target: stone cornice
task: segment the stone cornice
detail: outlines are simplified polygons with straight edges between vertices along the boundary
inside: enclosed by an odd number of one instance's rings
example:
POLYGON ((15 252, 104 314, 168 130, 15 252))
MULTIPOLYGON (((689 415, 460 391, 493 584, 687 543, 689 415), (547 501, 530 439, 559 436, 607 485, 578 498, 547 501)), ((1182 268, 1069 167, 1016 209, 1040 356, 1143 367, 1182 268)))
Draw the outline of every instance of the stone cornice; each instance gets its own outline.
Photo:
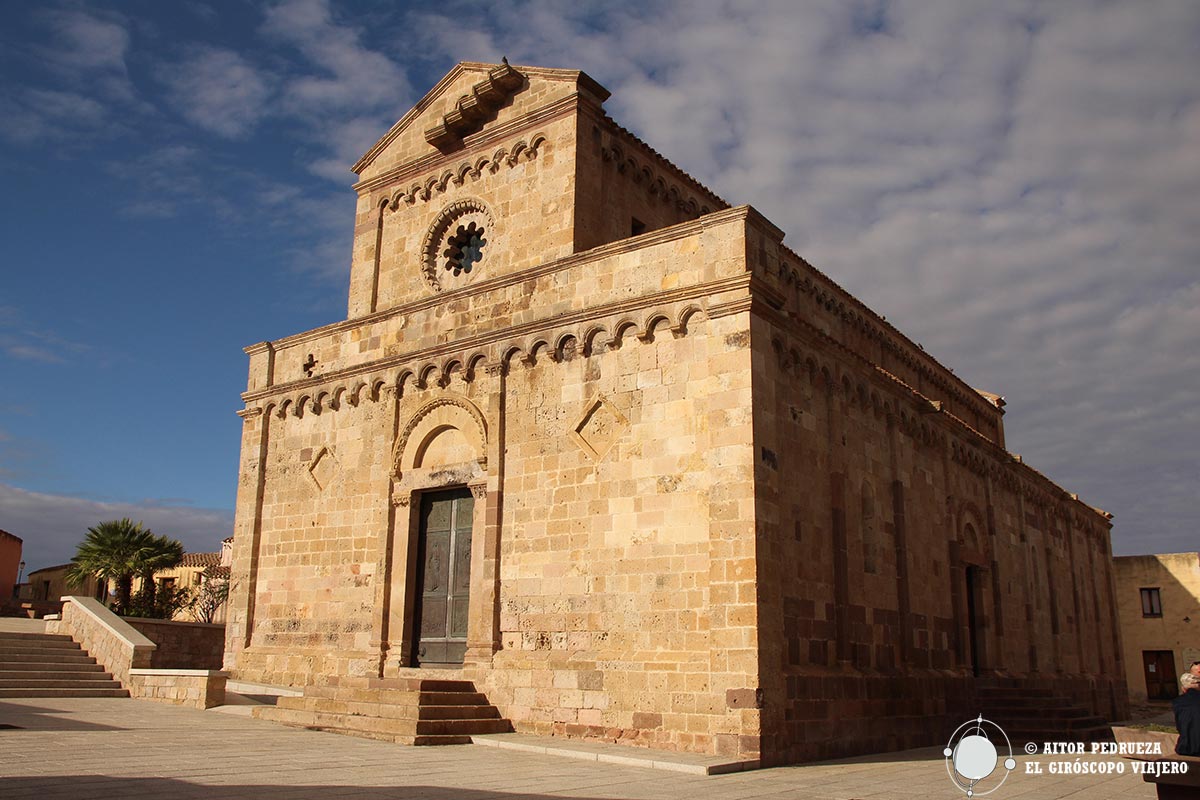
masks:
POLYGON ((844 320, 853 320, 867 332, 880 341, 895 355, 932 383, 938 384, 957 399, 981 413, 1003 416, 1005 410, 1000 405, 989 401, 976 390, 884 318, 777 239, 781 252, 797 262, 810 276, 783 273, 785 265, 781 259, 780 280, 786 284, 793 284, 797 290, 811 294, 815 301, 825 306, 827 311, 838 311, 844 320))
POLYGON ((536 127, 568 116, 576 110, 583 101, 579 94, 572 94, 503 125, 490 126, 485 130, 465 138, 463 148, 447 154, 436 151, 414 160, 403 163, 377 176, 354 184, 352 188, 361 195, 398 182, 406 181, 421 174, 445 167, 461 161, 466 158, 486 155, 498 143, 536 127))
MULTIPOLYGON (((584 107, 580 111, 595 123, 604 126, 610 136, 625 143, 638 151, 642 158, 659 166, 676 180, 686 186, 694 192, 704 197, 717 208, 729 208, 730 204, 698 180, 660 153, 648 143, 618 123, 600 108, 584 107)), ((604 153, 606 160, 610 159, 610 154, 604 153)))
POLYGON ((470 297, 567 269, 632 251, 693 236, 707 229, 739 220, 748 220, 760 214, 749 206, 740 206, 718 211, 700 218, 653 231, 630 239, 624 239, 560 258, 540 265, 487 280, 475 282, 461 288, 430 295, 419 300, 351 319, 343 320, 304 332, 264 343, 277 351, 288 347, 385 320, 394 316, 401 316, 425 310, 435 306, 470 297))
POLYGON ((1021 491, 1027 497, 1042 504, 1058 502, 1087 513, 1087 517, 1098 516, 1102 524, 1111 528, 1111 515, 1080 500, 1078 495, 1067 491, 958 417, 944 410, 939 403, 875 364, 841 342, 805 320, 777 313, 762 313, 755 311, 778 327, 802 340, 816 340, 836 353, 838 357, 846 358, 869 370, 876 380, 900 396, 910 400, 929 425, 935 425, 962 443, 963 447, 951 447, 953 460, 980 474, 1007 473, 1012 479, 1012 487, 1021 491))
MULTIPOLYGON (((473 62, 461 62, 456 65, 406 113, 390 128, 388 132, 367 151, 350 170, 358 175, 403 131, 414 121, 463 74, 468 71, 487 73, 501 65, 473 62)), ((609 91, 584 72, 577 70, 567 70, 525 66, 518 66, 514 68, 525 75, 553 81, 570 82, 576 85, 587 102, 600 105, 610 96, 609 91)))

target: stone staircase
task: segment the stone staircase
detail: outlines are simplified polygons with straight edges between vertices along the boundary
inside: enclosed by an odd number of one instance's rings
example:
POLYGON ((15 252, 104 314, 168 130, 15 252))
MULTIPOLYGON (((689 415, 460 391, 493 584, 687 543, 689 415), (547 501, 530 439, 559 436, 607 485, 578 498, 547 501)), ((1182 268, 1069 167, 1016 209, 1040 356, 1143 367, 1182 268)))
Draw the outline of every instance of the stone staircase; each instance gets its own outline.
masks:
POLYGON ((330 685, 306 687, 302 696, 278 698, 277 705, 254 707, 253 716, 291 726, 413 745, 469 744, 473 735, 512 732, 512 726, 470 681, 413 677, 392 679, 343 678, 330 685))
POLYGON ((1014 745, 1029 742, 1113 742, 1113 732, 1108 722, 1085 709, 1072 704, 1071 700, 1047 688, 1033 688, 1022 686, 1017 680, 995 679, 978 687, 978 699, 983 716, 1001 727, 1014 745))
POLYGON ((63 697, 129 697, 128 692, 68 636, 28 632, 0 631, 0 698, 63 697))

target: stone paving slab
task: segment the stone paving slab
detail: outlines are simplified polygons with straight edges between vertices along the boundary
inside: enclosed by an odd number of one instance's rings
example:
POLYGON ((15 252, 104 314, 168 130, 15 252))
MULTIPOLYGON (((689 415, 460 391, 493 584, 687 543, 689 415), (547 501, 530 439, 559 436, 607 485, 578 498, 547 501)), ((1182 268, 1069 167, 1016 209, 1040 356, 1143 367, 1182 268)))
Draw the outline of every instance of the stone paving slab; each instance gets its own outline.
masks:
MULTIPOLYGON (((940 751, 936 748, 817 764, 710 776, 662 772, 638 767, 481 746, 412 747, 285 727, 272 722, 127 699, 40 699, 0 700, 0 724, 17 725, 18 729, 0 731, 0 797, 69 800, 128 798, 310 800, 544 800, 559 798, 591 800, 931 800, 965 796, 949 783, 940 751)), ((1025 775, 1023 754, 1017 769, 993 799, 1150 800, 1155 789, 1133 774, 1094 776, 1025 775)), ((1037 756, 1032 760, 1044 762, 1063 757, 1037 756)))
POLYGON ((694 754, 666 752, 601 742, 595 742, 536 736, 516 733, 472 735, 472 744, 530 753, 553 756, 700 775, 717 775, 759 768, 759 761, 736 760, 720 757, 708 757, 694 754))

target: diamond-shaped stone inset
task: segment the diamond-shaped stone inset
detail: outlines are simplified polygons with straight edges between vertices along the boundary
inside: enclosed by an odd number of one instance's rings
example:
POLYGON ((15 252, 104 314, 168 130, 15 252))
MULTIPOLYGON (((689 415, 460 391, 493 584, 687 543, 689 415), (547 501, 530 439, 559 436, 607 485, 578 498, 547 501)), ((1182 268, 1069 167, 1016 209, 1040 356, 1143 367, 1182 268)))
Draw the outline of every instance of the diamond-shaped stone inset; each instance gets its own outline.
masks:
POLYGON ((331 451, 323 447, 310 464, 308 468, 309 475, 320 490, 324 490, 336 477, 339 470, 338 464, 331 451))
POLYGON ((603 397, 599 397, 588 404, 571 432, 573 439, 584 451, 596 461, 600 461, 623 434, 628 426, 628 422, 624 416, 603 397))

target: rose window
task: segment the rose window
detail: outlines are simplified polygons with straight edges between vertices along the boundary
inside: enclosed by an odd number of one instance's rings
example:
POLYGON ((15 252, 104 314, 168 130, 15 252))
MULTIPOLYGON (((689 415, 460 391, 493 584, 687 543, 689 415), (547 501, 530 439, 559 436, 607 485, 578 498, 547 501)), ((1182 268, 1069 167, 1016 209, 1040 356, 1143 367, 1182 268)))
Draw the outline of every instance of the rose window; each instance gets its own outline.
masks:
POLYGON ((471 273, 474 266, 482 260, 483 250, 487 243, 483 226, 472 220, 468 225, 459 225, 456 231, 447 241, 447 247, 442 254, 446 258, 444 268, 455 276, 471 273))

